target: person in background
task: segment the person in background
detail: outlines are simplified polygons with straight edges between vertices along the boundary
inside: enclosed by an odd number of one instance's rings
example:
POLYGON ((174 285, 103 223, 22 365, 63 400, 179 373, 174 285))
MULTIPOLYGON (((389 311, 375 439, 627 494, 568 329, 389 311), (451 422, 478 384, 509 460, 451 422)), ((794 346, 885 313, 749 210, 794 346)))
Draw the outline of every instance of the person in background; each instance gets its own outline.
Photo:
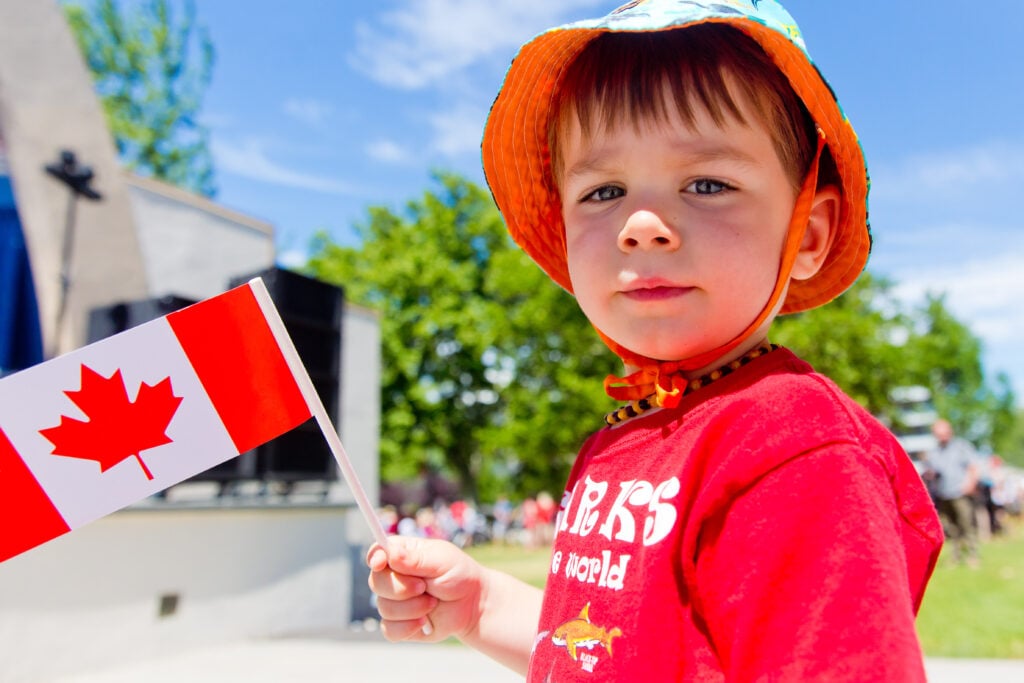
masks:
POLYGON ((972 444, 965 439, 955 436, 951 423, 945 419, 939 419, 931 427, 937 444, 924 455, 929 468, 935 474, 932 486, 933 498, 947 537, 950 541, 955 561, 975 568, 979 565, 978 534, 974 497, 979 483, 979 456, 972 444))

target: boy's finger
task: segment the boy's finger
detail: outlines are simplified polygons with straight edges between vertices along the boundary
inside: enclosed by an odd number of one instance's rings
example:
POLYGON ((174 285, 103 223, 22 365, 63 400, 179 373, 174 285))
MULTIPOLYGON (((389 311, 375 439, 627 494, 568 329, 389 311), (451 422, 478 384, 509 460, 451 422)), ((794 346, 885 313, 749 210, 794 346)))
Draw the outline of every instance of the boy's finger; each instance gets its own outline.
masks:
POLYGON ((436 642, 440 638, 432 637, 432 633, 425 632, 421 621, 417 620, 392 621, 381 620, 381 631, 387 640, 394 642, 399 642, 408 640, 412 640, 424 642, 436 642))
POLYGON ((375 542, 370 548, 367 553, 366 563, 372 571, 382 571, 387 565, 388 557, 386 549, 375 542))
POLYGON ((424 594, 427 589, 426 581, 419 577, 402 574, 388 569, 381 571, 371 571, 368 581, 368 585, 374 593, 383 598, 399 600, 406 600, 424 594))
POLYGON ((377 602, 377 610, 384 621, 419 621, 437 607, 439 600, 427 593, 407 600, 393 600, 380 596, 377 602))

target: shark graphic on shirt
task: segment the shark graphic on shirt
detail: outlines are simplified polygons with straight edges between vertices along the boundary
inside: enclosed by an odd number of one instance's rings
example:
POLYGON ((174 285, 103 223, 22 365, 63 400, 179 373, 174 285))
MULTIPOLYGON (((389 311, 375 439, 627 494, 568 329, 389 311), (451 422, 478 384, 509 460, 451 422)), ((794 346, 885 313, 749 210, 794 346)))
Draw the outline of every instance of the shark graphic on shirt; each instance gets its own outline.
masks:
POLYGON ((565 622, 555 629, 551 637, 552 642, 556 645, 565 646, 573 661, 578 659, 577 648, 591 649, 598 645, 603 646, 611 657, 613 639, 622 635, 622 631, 618 627, 614 627, 609 630, 605 628, 592 623, 589 616, 589 602, 583 608, 578 616, 565 622))

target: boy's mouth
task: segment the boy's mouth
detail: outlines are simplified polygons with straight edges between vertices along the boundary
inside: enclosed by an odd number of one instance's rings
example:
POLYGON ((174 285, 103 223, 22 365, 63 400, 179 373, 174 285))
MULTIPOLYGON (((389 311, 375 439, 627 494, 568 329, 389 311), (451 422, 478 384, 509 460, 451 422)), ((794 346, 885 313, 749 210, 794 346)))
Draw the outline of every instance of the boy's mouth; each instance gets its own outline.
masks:
POLYGON ((659 286, 660 287, 633 289, 622 293, 630 299, 641 301, 656 301, 674 298, 684 295, 693 289, 688 287, 675 287, 659 286))
POLYGON ((638 301, 657 301, 683 296, 695 288, 658 279, 635 281, 620 292, 627 298, 638 301))

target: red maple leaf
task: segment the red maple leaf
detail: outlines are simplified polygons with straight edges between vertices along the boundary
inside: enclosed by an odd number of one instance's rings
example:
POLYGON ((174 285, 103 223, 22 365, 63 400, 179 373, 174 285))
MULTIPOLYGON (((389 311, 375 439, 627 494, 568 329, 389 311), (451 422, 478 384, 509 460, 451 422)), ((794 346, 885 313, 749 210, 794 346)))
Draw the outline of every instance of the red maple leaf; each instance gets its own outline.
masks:
POLYGON ((86 366, 81 365, 81 389, 64 392, 71 401, 82 410, 89 419, 85 422, 62 414, 60 424, 38 432, 54 445, 52 455, 94 460, 100 464, 100 471, 104 472, 133 455, 138 461, 148 479, 152 480, 153 476, 139 455, 141 451, 173 442, 165 432, 183 398, 174 396, 169 376, 153 386, 141 382, 135 402, 130 402, 120 369, 107 379, 86 366))

